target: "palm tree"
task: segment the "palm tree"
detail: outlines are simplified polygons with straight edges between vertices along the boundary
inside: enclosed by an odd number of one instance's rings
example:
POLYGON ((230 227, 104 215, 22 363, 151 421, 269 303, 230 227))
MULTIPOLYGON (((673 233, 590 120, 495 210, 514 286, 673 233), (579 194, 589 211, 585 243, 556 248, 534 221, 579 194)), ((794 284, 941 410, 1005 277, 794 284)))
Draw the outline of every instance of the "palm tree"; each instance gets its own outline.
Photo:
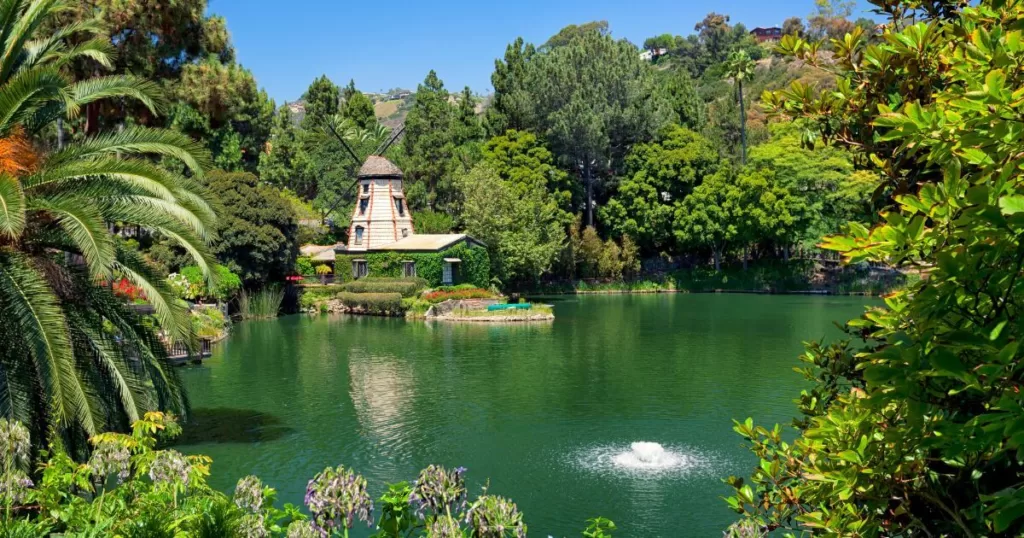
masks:
POLYGON ((64 7, 64 0, 0 0, 0 313, 0 415, 32 425, 36 444, 55 434, 70 443, 107 429, 125 429, 147 411, 158 409, 181 414, 187 410, 187 400, 157 335, 102 284, 123 277, 142 290, 154 307, 158 324, 175 340, 187 340, 191 334, 187 309, 175 298, 164 280, 135 252, 122 248, 107 226, 117 223, 142 227, 176 240, 205 271, 213 262, 206 245, 215 216, 204 200, 200 180, 208 158, 198 144, 177 132, 136 127, 96 136, 46 154, 34 136, 60 118, 74 119, 84 105, 112 97, 137 99, 155 113, 163 106, 153 83, 121 75, 74 81, 65 73, 69 61, 85 58, 107 66, 110 46, 92 23, 72 23, 39 38, 35 33, 64 7), (190 178, 157 165, 156 158, 180 161, 190 178), (86 34, 94 38, 72 45, 66 38, 86 34))
POLYGON ((746 165, 746 132, 745 125, 746 119, 743 95, 743 81, 754 75, 755 63, 745 50, 739 50, 731 53, 728 58, 726 66, 726 77, 731 79, 736 82, 740 111, 741 145, 741 160, 742 164, 746 165))

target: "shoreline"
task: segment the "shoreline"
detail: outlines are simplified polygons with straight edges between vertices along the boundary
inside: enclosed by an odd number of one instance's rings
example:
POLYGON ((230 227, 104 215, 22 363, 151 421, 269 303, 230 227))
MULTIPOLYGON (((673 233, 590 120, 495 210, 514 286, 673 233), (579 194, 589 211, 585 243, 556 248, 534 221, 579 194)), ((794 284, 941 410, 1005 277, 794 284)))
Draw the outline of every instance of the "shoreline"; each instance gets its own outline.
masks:
POLYGON ((655 290, 591 290, 520 292, 516 292, 526 296, 549 296, 590 295, 616 295, 671 294, 745 294, 768 295, 793 295, 816 296, 850 296, 881 297, 889 292, 874 293, 870 292, 839 292, 828 290, 794 290, 790 291, 768 290, 741 290, 719 289, 705 290, 665 289, 657 289, 655 290))

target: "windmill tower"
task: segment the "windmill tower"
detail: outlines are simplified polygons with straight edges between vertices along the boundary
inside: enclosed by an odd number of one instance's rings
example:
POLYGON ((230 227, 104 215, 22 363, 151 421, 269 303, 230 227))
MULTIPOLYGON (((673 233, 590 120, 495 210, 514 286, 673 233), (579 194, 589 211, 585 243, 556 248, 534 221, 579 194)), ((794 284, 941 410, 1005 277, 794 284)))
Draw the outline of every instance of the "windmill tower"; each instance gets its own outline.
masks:
POLYGON ((375 154, 368 157, 358 172, 355 186, 357 195, 350 226, 347 248, 348 252, 362 252, 379 249, 396 242, 413 234, 413 224, 403 190, 403 172, 395 165, 382 155, 375 154))

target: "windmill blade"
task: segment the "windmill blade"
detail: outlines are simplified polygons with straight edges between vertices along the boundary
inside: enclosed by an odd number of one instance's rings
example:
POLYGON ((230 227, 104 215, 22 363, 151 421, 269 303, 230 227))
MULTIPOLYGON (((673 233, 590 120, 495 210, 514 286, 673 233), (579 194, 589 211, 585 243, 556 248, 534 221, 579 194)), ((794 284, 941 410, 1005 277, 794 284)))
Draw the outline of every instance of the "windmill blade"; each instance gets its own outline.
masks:
POLYGON ((393 145, 404 132, 405 128, 404 123, 391 137, 382 144, 374 154, 380 156, 389 149, 391 145, 393 145))
POLYGON ((350 195, 354 188, 358 185, 359 180, 360 179, 356 178, 345 192, 339 195, 329 208, 325 214, 330 215, 339 204, 350 195))
POLYGON ((327 126, 329 130, 338 140, 347 151, 357 165, 361 164, 361 160, 347 143, 344 138, 338 133, 333 124, 333 122, 327 122, 327 126))

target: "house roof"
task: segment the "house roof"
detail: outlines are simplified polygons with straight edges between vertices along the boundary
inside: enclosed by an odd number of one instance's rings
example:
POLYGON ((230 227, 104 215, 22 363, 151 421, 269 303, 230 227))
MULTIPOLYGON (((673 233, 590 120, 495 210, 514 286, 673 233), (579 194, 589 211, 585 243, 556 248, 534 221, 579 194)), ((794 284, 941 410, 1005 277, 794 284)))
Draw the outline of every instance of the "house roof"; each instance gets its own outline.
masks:
POLYGON ((459 242, 466 240, 480 246, 485 246, 481 242, 465 234, 413 234, 396 242, 379 247, 373 250, 396 251, 439 251, 454 245, 459 242))
POLYGON ((400 169, 385 157, 376 155, 370 155, 359 170, 358 177, 402 177, 403 173, 400 169))
POLYGON ((309 257, 314 261, 320 261, 325 262, 334 261, 336 253, 335 251, 336 245, 318 245, 308 244, 300 247, 300 251, 301 255, 309 257))

